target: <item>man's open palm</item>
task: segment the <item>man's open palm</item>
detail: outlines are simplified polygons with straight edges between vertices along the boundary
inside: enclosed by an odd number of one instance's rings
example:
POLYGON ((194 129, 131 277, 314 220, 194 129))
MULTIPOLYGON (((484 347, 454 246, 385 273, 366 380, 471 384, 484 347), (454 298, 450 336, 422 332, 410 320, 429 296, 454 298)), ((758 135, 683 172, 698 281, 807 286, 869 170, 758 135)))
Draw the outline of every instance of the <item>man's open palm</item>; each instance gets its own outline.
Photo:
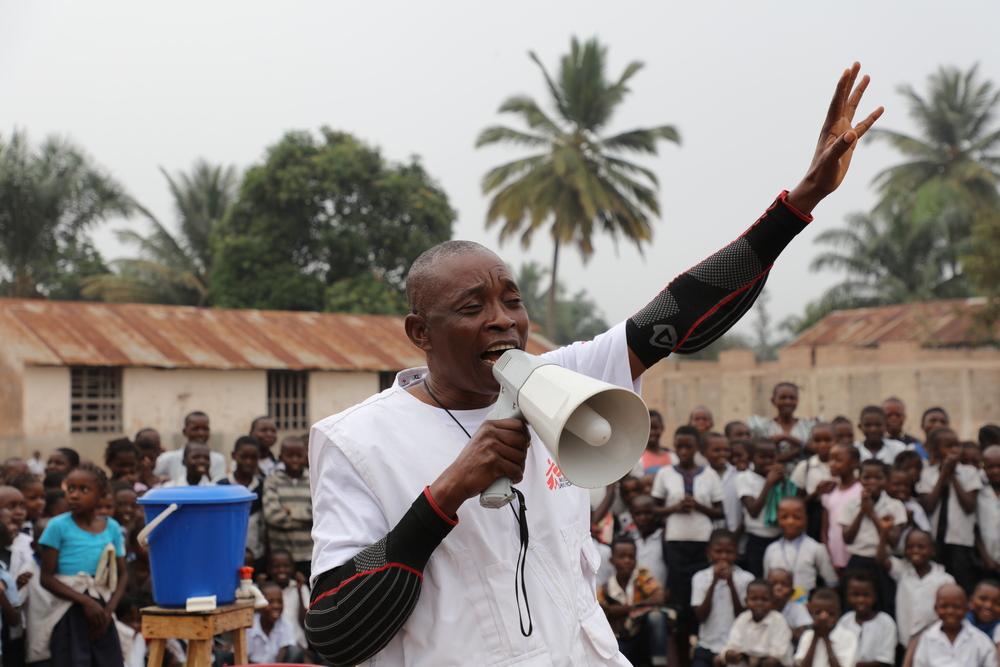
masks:
POLYGON ((859 105, 870 80, 867 74, 857 81, 861 65, 856 61, 850 68, 844 70, 839 80, 820 134, 813 160, 803 181, 796 190, 800 200, 791 202, 808 212, 816 204, 840 185, 846 174, 857 142, 883 113, 884 108, 880 106, 855 125, 854 120, 859 105))

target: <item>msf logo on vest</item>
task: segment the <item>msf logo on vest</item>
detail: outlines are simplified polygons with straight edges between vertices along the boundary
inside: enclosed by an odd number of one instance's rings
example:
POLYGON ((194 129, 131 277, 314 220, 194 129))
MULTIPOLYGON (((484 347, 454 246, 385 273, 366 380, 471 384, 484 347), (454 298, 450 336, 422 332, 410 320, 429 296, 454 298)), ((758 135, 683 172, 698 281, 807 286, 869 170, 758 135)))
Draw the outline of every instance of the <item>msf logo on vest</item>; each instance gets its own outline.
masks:
POLYGON ((570 486, 571 482, 564 476, 559 467, 551 458, 547 458, 548 467, 546 473, 546 484, 549 490, 554 491, 564 487, 570 486))

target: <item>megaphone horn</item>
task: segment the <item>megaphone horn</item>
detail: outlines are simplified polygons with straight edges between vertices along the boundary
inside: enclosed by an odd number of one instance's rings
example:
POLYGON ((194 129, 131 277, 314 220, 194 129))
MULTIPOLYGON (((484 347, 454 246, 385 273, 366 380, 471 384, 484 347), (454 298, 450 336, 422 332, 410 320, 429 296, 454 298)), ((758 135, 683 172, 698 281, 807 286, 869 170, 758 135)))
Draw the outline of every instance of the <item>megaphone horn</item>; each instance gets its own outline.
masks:
MULTIPOLYGON (((546 446, 567 479, 578 486, 593 488, 605 486, 619 479, 632 469, 646 447, 649 431, 648 409, 642 399, 632 391, 585 376, 519 350, 508 350, 494 364, 493 373, 501 387, 500 396, 486 419, 521 418, 528 423, 546 446)), ((503 507, 513 498, 509 479, 501 478, 480 495, 480 503, 485 507, 503 507)))

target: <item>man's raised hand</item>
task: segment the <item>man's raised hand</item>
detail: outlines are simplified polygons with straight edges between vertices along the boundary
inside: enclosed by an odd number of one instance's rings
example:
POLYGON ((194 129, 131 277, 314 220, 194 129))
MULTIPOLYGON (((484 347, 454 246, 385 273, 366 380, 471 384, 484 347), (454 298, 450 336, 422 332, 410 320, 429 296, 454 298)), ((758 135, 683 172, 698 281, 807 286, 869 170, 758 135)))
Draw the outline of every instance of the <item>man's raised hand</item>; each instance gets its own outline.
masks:
POLYGON ((880 106, 857 124, 853 124, 856 112, 870 80, 867 74, 857 81, 861 65, 856 62, 849 68, 844 70, 838 83, 823 125, 811 165, 801 183, 788 194, 788 203, 804 213, 810 213, 819 201, 839 187, 847 172, 855 147, 860 139, 884 112, 884 107, 880 106))

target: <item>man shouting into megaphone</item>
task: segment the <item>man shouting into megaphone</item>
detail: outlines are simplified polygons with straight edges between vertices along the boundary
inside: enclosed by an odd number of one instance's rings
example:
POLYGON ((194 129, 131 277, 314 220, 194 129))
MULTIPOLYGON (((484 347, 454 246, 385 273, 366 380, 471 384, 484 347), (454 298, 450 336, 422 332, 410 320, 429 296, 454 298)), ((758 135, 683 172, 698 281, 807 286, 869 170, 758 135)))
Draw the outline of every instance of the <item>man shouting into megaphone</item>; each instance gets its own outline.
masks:
MULTIPOLYGON (((451 665, 628 665, 595 597, 595 578, 600 559, 591 542, 589 492, 566 481, 554 457, 520 419, 486 420, 500 390, 492 368, 505 350, 525 348, 530 322, 508 266, 490 250, 472 242, 450 241, 429 249, 413 263, 406 283, 411 312, 404 321, 408 338, 426 354, 426 367, 402 371, 391 388, 313 426, 309 450, 314 523, 313 596, 305 624, 310 645, 333 665, 371 664, 440 667, 451 665), (473 500, 501 476, 512 479, 521 495, 511 508, 488 509, 473 500)), ((782 192, 761 217, 735 241, 674 279, 634 316, 587 343, 577 343, 542 355, 547 361, 606 382, 636 390, 643 371, 671 353, 692 353, 717 339, 751 307, 780 251, 810 222, 813 208, 842 183, 858 141, 882 113, 881 107, 854 125, 854 117, 868 81, 856 63, 840 77, 811 165, 794 190, 782 192)))

